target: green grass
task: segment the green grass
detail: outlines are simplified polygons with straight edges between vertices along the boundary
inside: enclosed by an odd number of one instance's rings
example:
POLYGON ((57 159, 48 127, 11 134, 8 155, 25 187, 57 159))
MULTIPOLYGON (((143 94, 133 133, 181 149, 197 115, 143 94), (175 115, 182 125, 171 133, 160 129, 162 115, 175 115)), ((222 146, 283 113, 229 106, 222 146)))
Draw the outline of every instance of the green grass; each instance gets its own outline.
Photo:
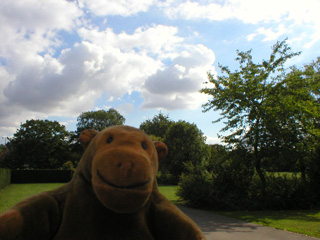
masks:
POLYGON ((2 189, 0 189, 0 214, 20 201, 32 195, 42 192, 52 190, 59 187, 63 185, 64 184, 58 183, 49 183, 45 184, 13 184, 9 185, 2 189))
MULTIPOLYGON (((59 187, 63 185, 63 183, 51 183, 47 184, 12 184, 0 190, 0 214, 14 205, 20 201, 32 195, 42 192, 52 190, 59 187)), ((175 195, 177 186, 160 186, 159 188, 160 192, 166 196, 169 200, 175 203, 179 202, 179 198, 175 195)))
POLYGON ((176 194, 177 190, 177 186, 169 185, 171 186, 159 186, 159 191, 170 201, 176 204, 176 203, 180 203, 181 202, 179 198, 176 194))
POLYGON ((299 233, 310 236, 320 238, 320 210, 295 211, 269 211, 239 212, 217 212, 219 214, 249 222, 257 223, 258 224, 275 228, 289 231, 299 233))

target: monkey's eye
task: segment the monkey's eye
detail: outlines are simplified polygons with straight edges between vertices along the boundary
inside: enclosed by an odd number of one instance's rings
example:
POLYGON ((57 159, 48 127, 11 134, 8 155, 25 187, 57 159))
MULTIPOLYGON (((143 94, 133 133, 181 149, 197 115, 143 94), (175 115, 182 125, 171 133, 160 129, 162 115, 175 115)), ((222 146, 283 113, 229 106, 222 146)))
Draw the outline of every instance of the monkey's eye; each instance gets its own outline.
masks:
POLYGON ((144 150, 148 149, 147 148, 147 146, 146 142, 142 142, 141 145, 144 150))
POLYGON ((112 142, 113 142, 113 137, 111 136, 107 138, 106 142, 109 144, 112 142))

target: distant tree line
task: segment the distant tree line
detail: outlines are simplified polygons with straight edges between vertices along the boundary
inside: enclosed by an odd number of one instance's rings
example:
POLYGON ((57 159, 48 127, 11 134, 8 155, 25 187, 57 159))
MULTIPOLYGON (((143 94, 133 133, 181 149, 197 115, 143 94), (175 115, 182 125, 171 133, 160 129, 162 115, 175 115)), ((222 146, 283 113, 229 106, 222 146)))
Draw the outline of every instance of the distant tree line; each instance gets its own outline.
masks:
POLYGON ((83 149, 79 143, 78 138, 81 132, 85 129, 92 129, 101 130, 107 127, 115 125, 123 125, 125 122, 125 118, 116 110, 112 108, 107 111, 103 110, 85 112, 79 115, 77 119, 77 127, 76 131, 68 132, 65 127, 56 121, 42 120, 28 120, 22 124, 13 137, 8 139, 9 140, 5 147, 3 144, 0 149, 0 167, 4 167, 12 169, 74 169, 80 159, 83 152, 83 149))

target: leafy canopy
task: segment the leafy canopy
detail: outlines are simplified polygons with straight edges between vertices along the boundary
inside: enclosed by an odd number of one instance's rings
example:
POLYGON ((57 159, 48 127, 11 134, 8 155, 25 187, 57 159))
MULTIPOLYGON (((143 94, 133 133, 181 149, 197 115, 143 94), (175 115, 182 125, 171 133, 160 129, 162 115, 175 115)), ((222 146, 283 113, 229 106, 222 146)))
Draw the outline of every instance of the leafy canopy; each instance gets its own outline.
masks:
POLYGON ((152 118, 145 121, 140 124, 140 129, 144 131, 146 134, 155 136, 159 138, 160 140, 164 138, 168 129, 173 122, 174 121, 170 120, 168 116, 163 114, 160 111, 160 113, 152 118))
POLYGON ((98 131, 100 131, 104 129, 105 128, 116 125, 123 125, 125 122, 125 118, 116 110, 112 108, 111 108, 107 111, 103 110, 93 111, 84 112, 78 116, 77 121, 78 121, 77 126, 77 132, 79 133, 84 130, 87 129, 94 129, 98 131))
POLYGON ((56 121, 42 120, 27 120, 26 123, 22 124, 13 137, 9 139, 9 143, 7 144, 9 151, 4 160, 4 165, 13 169, 18 168, 50 169, 62 167, 67 160, 69 153, 68 142, 69 134, 63 125, 56 121))
POLYGON ((263 60, 262 63, 254 63, 252 59, 251 50, 245 52, 237 51, 237 56, 236 60, 239 64, 239 70, 232 71, 227 67, 219 64, 222 74, 216 77, 208 73, 209 82, 213 84, 213 88, 204 88, 200 91, 213 97, 203 107, 205 112, 212 110, 220 110, 222 117, 213 122, 217 122, 226 119, 226 124, 222 131, 225 132, 231 132, 228 136, 222 137, 224 141, 230 144, 237 144, 260 148, 264 146, 266 142, 270 140, 270 134, 266 128, 272 121, 273 114, 269 114, 277 108, 278 97, 275 91, 275 86, 283 80, 285 75, 284 65, 287 60, 301 53, 293 53, 284 40, 275 44, 272 48, 272 52, 268 60, 263 60))

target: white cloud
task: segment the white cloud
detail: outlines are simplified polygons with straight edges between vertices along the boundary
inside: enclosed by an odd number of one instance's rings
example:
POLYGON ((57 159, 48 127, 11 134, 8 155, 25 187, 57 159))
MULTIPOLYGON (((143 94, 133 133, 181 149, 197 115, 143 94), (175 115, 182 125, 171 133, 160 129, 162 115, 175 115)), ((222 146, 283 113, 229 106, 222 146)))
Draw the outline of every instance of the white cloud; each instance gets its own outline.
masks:
POLYGON ((225 143, 221 141, 221 139, 217 137, 214 137, 206 136, 207 140, 206 138, 206 143, 211 145, 216 144, 220 144, 225 145, 225 143))
POLYGON ((282 24, 280 24, 276 29, 270 28, 261 27, 256 30, 256 33, 251 34, 247 36, 247 40, 250 41, 251 41, 255 38, 260 35, 264 36, 263 42, 270 41, 274 41, 278 40, 280 36, 282 36, 290 31, 291 30, 287 30, 285 26, 282 24))
POLYGON ((108 28, 103 31, 99 31, 96 27, 95 29, 81 28, 78 32, 82 39, 86 40, 105 48, 112 46, 117 48, 124 52, 137 51, 141 53, 158 54, 163 54, 167 52, 172 52, 177 43, 183 42, 183 38, 177 36, 178 30, 176 27, 161 25, 151 25, 153 26, 139 27, 135 30, 133 34, 130 34, 123 32, 119 34, 115 34, 112 29, 108 28))
POLYGON ((6 57, 9 64, 19 65, 11 62, 19 60, 23 62, 24 58, 32 58, 27 60, 33 60, 34 55, 49 49, 52 46, 56 46, 61 43, 57 35, 57 31, 63 30, 70 31, 75 25, 76 20, 82 13, 75 4, 62 0, 48 0, 40 2, 36 0, 26 0, 24 1, 0 1, 0 18, 1 22, 0 29, 0 57, 6 57))
MULTIPOLYGON (((19 25, 11 25, 7 23, 3 28, 8 30, 7 42, 0 44, 0 55, 7 63, 1 67, 0 75, 5 81, 1 81, 0 104, 2 127, 12 130, 12 126, 16 127, 27 119, 34 118, 44 118, 50 116, 62 116, 66 117, 75 116, 84 111, 93 109, 96 100, 103 94, 109 99, 116 99, 134 91, 141 92, 145 100, 145 106, 154 106, 156 102, 162 103, 158 107, 171 109, 184 108, 196 108, 204 97, 198 93, 200 86, 206 77, 205 73, 211 68, 214 61, 214 53, 203 45, 192 45, 184 43, 184 39, 178 36, 178 29, 172 26, 158 25, 139 27, 131 34, 124 32, 117 34, 111 29, 101 30, 89 27, 81 27, 77 30, 81 41, 66 49, 62 49, 58 57, 54 57, 53 53, 57 47, 61 48, 59 30, 69 30, 79 16, 79 11, 69 11, 60 8, 61 15, 70 17, 66 20, 66 26, 62 26, 59 19, 52 18, 59 9, 53 8, 53 13, 47 14, 48 18, 57 24, 50 23, 48 28, 43 25, 34 23, 24 26, 23 33, 17 32, 19 25), (155 97, 151 89, 158 84, 161 79, 154 77, 158 74, 172 77, 166 88, 159 88, 159 94, 155 97), (163 61, 168 59, 173 63, 172 67, 166 68, 163 61), (158 101, 162 98, 168 101, 158 101), (180 86, 181 80, 184 88, 180 86)), ((121 107, 124 112, 132 111, 134 105, 128 104, 121 107)), ((65 8, 74 8, 74 5, 60 5, 65 8)), ((3 134, 8 132, 2 129, 3 134)))
POLYGON ((101 0, 83 0, 78 2, 80 2, 80 4, 81 8, 85 6, 93 13, 98 16, 114 15, 129 16, 135 14, 142 11, 147 11, 149 7, 155 3, 157 1, 153 0, 141 0, 137 1, 133 0, 107 0, 109 1, 101 0))
MULTIPOLYGON (((119 1, 109 2, 110 6, 102 11, 105 1, 85 1, 76 3, 62 0, 51 0, 45 1, 27 0, 22 2, 18 1, 0 1, 0 30, 4 33, 0 37, 0 107, 1 117, 0 135, 8 135, 27 119, 36 118, 46 118, 52 116, 74 117, 84 111, 94 109, 95 101, 103 95, 108 99, 117 99, 134 91, 140 92, 144 100, 144 108, 154 107, 169 109, 193 109, 198 107, 205 101, 206 97, 198 92, 206 78, 206 72, 211 69, 215 58, 214 52, 203 45, 187 44, 184 38, 179 36, 177 27, 161 25, 152 25, 139 27, 131 34, 124 32, 117 34, 110 28, 103 30, 89 26, 85 27, 79 24, 85 17, 84 12, 78 7, 88 8, 96 15, 116 14, 125 15, 131 15, 141 11, 146 11, 155 1, 146 1, 132 7, 133 1, 119 1), (79 34, 80 40, 64 49, 62 44, 63 38, 61 31, 71 31, 79 34), (171 66, 165 66, 170 62, 171 66), (117 12, 112 8, 117 8, 117 12)), ((135 106, 131 103, 120 106, 120 110, 124 112, 130 112, 135 106)))
POLYGON ((212 50, 209 49, 202 45, 185 45, 185 50, 180 53, 177 57, 172 60, 172 65, 163 69, 158 70, 155 74, 150 76, 146 81, 142 96, 144 97, 145 101, 142 107, 145 108, 156 108, 172 110, 173 109, 196 109, 207 100, 207 96, 199 93, 199 91, 202 87, 203 82, 205 82, 207 77, 206 72, 213 68, 212 65, 215 60, 215 56, 212 50))
POLYGON ((289 0, 284 0, 280 1, 276 0, 271 0, 267 1, 261 0, 238 0, 216 1, 173 1, 169 0, 164 4, 159 4, 168 16, 172 18, 197 19, 208 19, 214 21, 220 21, 228 19, 235 19, 243 21, 245 23, 251 23, 255 24, 259 22, 266 22, 275 21, 279 22, 283 20, 292 20, 298 23, 309 22, 319 22, 318 11, 320 4, 318 0, 295 1, 289 0))
POLYGON ((219 21, 224 20, 228 18, 232 15, 232 8, 224 7, 222 5, 215 3, 202 4, 198 2, 188 1, 183 1, 178 4, 175 2, 171 2, 170 6, 166 6, 165 11, 166 14, 171 18, 175 18, 198 19, 204 19, 215 20, 219 21))
POLYGON ((320 2, 319 0, 294 1, 290 0, 271 0, 267 1, 263 0, 237 0, 215 1, 206 0, 198 1, 176 1, 168 0, 164 3, 158 4, 163 10, 167 16, 173 19, 199 20, 204 19, 212 21, 217 21, 234 20, 241 21, 246 24, 252 24, 259 25, 258 29, 253 33, 247 36, 248 41, 253 40, 256 36, 261 35, 265 36, 264 41, 273 41, 283 35, 287 36, 291 33, 297 31, 306 36, 304 40, 304 48, 309 48, 320 41, 320 20, 319 16, 320 2), (267 28, 261 25, 273 26, 267 28), (312 33, 310 35, 309 29, 312 33))
POLYGON ((222 142, 220 141, 222 140, 217 137, 214 137, 206 136, 206 143, 211 145, 216 144, 225 144, 222 142))

